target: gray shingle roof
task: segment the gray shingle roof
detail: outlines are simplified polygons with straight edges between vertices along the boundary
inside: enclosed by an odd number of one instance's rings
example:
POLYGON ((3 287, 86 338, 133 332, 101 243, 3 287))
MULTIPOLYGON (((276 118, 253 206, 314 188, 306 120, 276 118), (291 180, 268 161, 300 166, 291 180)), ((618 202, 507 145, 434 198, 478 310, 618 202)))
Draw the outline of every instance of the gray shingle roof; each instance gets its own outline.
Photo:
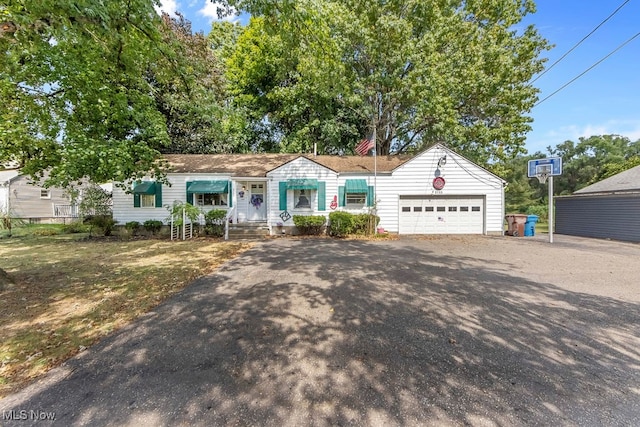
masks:
POLYGON ((578 195, 599 193, 603 193, 607 194, 625 192, 636 192, 640 191, 640 166, 637 166, 622 172, 574 192, 574 194, 578 195))
MULTIPOLYGON (((370 156, 341 156, 294 154, 218 154, 214 155, 198 154, 173 154, 162 156, 168 161, 172 172, 181 173, 229 173, 234 176, 243 177, 265 177, 266 173, 300 157, 306 158, 339 173, 374 173, 374 158, 370 156)), ((377 156, 377 171, 382 173, 391 171, 413 157, 404 155, 400 156, 377 156)))

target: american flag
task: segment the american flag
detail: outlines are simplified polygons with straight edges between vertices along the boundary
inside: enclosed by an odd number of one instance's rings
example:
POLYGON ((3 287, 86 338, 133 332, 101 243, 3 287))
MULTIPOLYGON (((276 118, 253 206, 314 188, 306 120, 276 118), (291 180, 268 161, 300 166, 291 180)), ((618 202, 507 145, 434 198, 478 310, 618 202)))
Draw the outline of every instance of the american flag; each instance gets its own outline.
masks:
POLYGON ((365 138, 359 142, 355 149, 356 153, 360 155, 361 156, 365 156, 371 149, 375 148, 375 142, 372 136, 367 138, 365 138))

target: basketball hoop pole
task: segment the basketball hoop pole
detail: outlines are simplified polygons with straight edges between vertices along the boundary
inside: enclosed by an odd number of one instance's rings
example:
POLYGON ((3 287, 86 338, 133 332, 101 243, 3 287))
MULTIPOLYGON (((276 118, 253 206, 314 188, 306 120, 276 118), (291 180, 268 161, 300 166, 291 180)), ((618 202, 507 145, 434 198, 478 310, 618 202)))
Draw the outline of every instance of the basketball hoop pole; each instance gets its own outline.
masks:
POLYGON ((553 185, 553 175, 549 175, 548 180, 548 225, 549 243, 553 243, 553 185))

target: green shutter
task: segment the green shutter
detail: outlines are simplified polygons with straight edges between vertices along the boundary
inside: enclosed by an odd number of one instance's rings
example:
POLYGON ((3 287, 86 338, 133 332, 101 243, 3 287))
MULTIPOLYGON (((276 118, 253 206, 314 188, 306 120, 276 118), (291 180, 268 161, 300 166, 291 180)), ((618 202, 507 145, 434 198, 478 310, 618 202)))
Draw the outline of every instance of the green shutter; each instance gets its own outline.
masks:
POLYGON ((320 181, 319 183, 318 181, 318 210, 321 211, 325 211, 326 209, 326 184, 324 181, 320 181))
POLYGON ((345 186, 339 186, 338 191, 338 200, 339 206, 345 206, 345 186))
MULTIPOLYGON (((186 197, 186 202, 192 205, 194 204, 194 200, 193 193, 187 190, 186 197)), ((186 187, 188 190, 190 183, 192 182, 188 181, 186 183, 186 187)))
POLYGON ((233 183, 230 181, 229 180, 228 187, 228 207, 231 208, 233 207, 233 198, 234 194, 233 187, 233 183))
POLYGON ((374 187, 372 186, 368 186, 367 201, 367 206, 370 207, 374 205, 374 187))
POLYGON ((279 209, 282 210, 287 210, 287 182, 283 181, 279 182, 279 209))
POLYGON ((155 185, 155 207, 162 207, 162 185, 160 182, 156 182, 155 185))
POLYGON ((139 208, 141 206, 140 195, 141 194, 134 194, 134 208, 139 208))

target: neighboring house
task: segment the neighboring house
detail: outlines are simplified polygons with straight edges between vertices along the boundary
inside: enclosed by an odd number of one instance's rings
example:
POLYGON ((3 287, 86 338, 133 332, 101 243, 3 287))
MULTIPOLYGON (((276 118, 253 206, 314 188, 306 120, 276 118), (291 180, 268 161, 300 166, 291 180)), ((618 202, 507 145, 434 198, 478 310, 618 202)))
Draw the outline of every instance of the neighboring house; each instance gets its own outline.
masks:
POLYGON ((25 175, 21 175, 16 169, 9 171, 0 171, 0 210, 3 214, 7 214, 13 218, 18 218, 32 223, 39 222, 65 222, 78 216, 77 206, 72 204, 66 192, 58 188, 44 188, 33 183, 31 178, 25 175))
POLYGON ((113 197, 113 217, 120 225, 132 221, 161 220, 167 224, 168 206, 175 201, 188 202, 207 210, 226 209, 231 223, 263 223, 275 234, 280 228, 293 229, 292 215, 327 215, 336 210, 358 213, 376 212, 380 217, 380 227, 388 231, 403 234, 502 234, 504 211, 504 181, 498 177, 442 145, 438 144, 412 157, 404 156, 321 156, 290 154, 168 155, 164 156, 172 170, 167 176, 170 186, 149 180, 137 182, 128 193, 114 186, 113 197))
POLYGON ((8 170, 0 170, 0 215, 6 215, 9 210, 9 203, 10 185, 11 181, 19 175, 18 170, 14 169, 10 169, 8 170))
POLYGON ((555 197, 555 233, 587 237, 603 238, 635 242, 640 242, 640 165, 574 192, 572 196, 563 196, 555 197))

